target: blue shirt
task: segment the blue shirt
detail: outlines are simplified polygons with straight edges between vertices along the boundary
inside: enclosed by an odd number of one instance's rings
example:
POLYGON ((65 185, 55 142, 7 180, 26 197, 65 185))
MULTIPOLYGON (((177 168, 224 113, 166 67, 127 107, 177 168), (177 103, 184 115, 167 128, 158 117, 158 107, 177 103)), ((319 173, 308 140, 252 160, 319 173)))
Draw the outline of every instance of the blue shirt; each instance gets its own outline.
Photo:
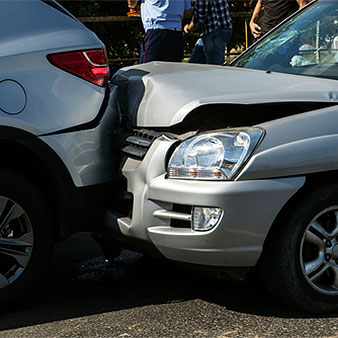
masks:
POLYGON ((190 9, 191 5, 190 0, 141 0, 141 16, 144 28, 146 32, 150 29, 182 29, 182 22, 184 11, 190 9))

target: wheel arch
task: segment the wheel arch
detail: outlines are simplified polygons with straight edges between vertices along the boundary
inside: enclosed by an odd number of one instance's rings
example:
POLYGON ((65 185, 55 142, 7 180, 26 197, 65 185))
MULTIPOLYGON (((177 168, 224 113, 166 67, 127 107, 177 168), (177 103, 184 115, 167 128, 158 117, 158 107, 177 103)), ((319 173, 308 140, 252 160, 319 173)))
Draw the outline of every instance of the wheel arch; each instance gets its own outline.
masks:
MULTIPOLYGON (((272 294, 282 302, 299 310, 311 313, 321 313, 336 312, 338 295, 335 280, 332 273, 326 274, 327 269, 332 267, 337 272, 336 263, 332 263, 336 258, 334 252, 334 244, 330 244, 332 238, 323 236, 316 236, 317 231, 310 231, 318 240, 314 242, 311 234, 307 239, 307 234, 310 225, 315 230, 313 220, 317 221, 321 215, 327 215, 333 209, 336 214, 338 197, 338 186, 337 171, 331 171, 307 175, 306 183, 284 206, 275 220, 265 240, 262 253, 257 265, 264 282, 272 294), (314 244, 315 251, 309 251, 309 247, 302 247, 305 242, 314 244), (307 263, 309 271, 305 271, 307 263)), ((334 221, 337 228, 336 216, 331 214, 330 219, 334 221)))
MULTIPOLYGON (((264 252, 264 247, 278 235, 278 233, 281 229, 281 225, 288 215, 293 208, 298 204, 300 200, 308 195, 315 190, 327 185, 338 184, 338 170, 315 173, 306 175, 306 179, 304 184, 287 202, 282 208, 274 220, 268 232, 263 244, 263 248, 262 252, 264 252)), ((338 189, 337 194, 338 196, 338 189)))
POLYGON ((72 196, 70 191, 74 185, 70 176, 66 168, 60 159, 53 150, 37 137, 26 132, 14 128, 0 127, 0 155, 3 160, 0 167, 11 170, 21 175, 31 182, 38 188, 45 198, 50 210, 53 222, 53 230, 56 240, 61 239, 68 235, 71 231, 67 214, 69 196, 72 196))

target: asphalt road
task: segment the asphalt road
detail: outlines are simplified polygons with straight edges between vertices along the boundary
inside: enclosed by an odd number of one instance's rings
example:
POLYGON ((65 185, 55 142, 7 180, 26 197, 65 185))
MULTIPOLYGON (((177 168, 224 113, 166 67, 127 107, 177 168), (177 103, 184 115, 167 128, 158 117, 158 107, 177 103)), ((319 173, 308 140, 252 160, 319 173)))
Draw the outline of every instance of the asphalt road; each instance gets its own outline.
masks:
POLYGON ((54 261, 44 287, 40 287, 37 292, 24 299, 20 299, 10 307, 0 307, 0 337, 165 337, 328 337, 338 337, 338 315, 322 316, 311 316, 293 311, 276 302, 260 284, 252 282, 236 283, 195 274, 178 265, 151 259, 129 251, 124 251, 113 268, 108 265, 95 242, 86 234, 80 234, 57 246, 54 261))

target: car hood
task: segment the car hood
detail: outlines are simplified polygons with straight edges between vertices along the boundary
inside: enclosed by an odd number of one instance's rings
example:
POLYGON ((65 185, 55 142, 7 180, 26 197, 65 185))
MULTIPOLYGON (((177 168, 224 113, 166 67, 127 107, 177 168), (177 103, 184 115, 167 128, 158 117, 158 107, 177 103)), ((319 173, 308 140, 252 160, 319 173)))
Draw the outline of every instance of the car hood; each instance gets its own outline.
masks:
MULTIPOLYGON (((152 62, 146 64, 123 68, 113 77, 113 83, 123 88, 124 111, 128 116, 129 120, 134 126, 143 127, 165 127, 174 125, 181 122, 191 112, 200 106, 214 104, 252 104, 294 102, 317 102, 338 103, 338 90, 337 81, 312 77, 252 70, 226 66, 219 66, 192 64, 158 62, 152 62)), ((224 110, 224 114, 231 114, 231 111, 224 110)))

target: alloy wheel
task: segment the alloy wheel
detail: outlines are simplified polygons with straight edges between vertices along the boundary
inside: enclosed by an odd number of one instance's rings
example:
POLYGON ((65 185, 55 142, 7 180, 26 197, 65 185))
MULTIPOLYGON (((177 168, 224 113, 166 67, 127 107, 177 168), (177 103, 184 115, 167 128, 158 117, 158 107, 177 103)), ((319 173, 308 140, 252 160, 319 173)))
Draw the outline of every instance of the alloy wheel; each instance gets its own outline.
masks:
POLYGON ((303 273, 308 283, 316 290, 323 294, 334 296, 338 295, 338 206, 332 206, 322 211, 315 216, 307 227, 303 235, 300 248, 300 260, 303 273))
POLYGON ((11 199, 4 196, 0 196, 0 290, 11 284, 20 277, 29 263, 33 248, 33 229, 29 217, 20 205, 11 199))

